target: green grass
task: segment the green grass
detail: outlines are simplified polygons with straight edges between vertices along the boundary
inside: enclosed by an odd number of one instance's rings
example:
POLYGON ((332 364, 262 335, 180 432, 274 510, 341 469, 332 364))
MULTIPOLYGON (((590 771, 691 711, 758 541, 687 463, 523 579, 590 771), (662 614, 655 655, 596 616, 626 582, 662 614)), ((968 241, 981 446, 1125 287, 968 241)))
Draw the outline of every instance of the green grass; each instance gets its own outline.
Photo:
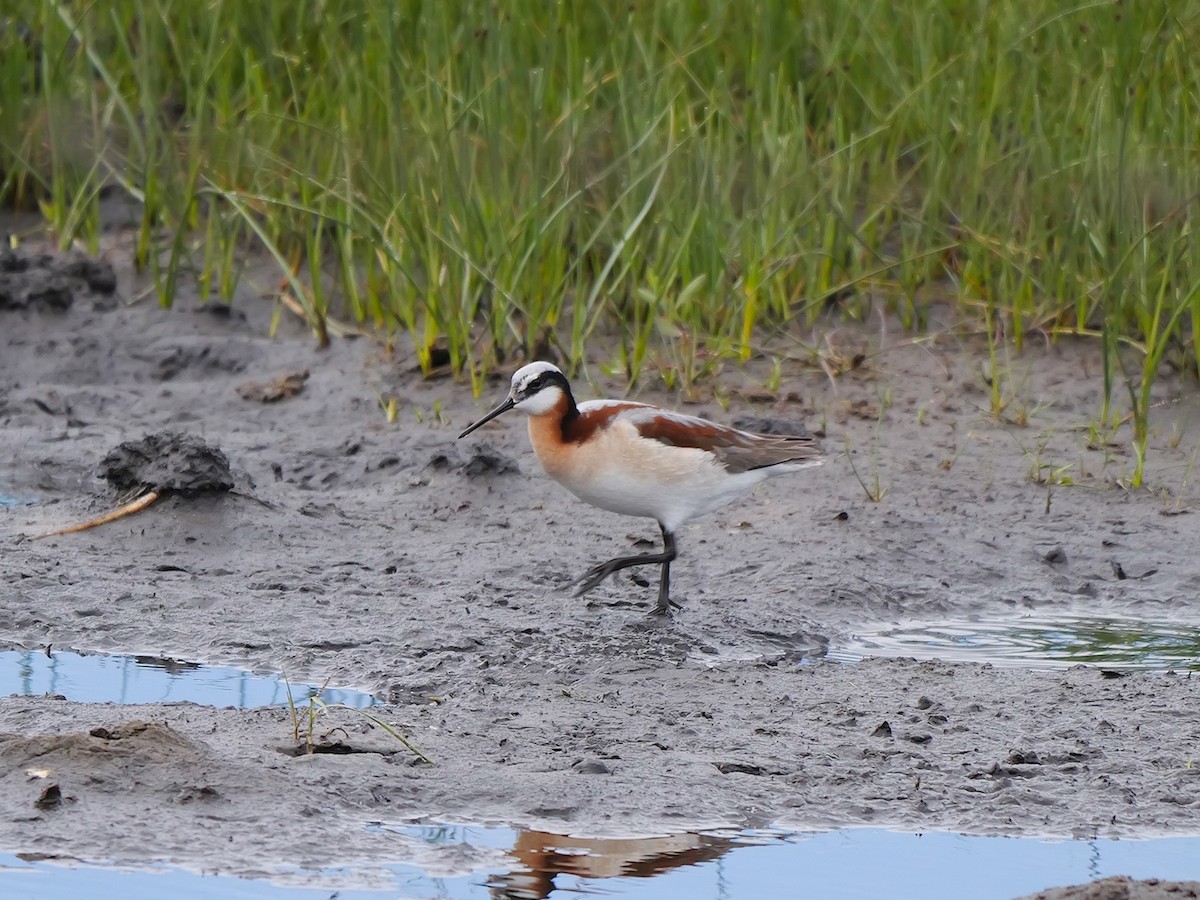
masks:
POLYGON ((853 320, 882 304, 916 332, 928 326, 935 303, 952 302, 994 340, 1018 345, 1031 333, 1093 335, 1106 355, 1102 417, 1112 421, 1127 398, 1144 457, 1149 386, 1164 361, 1194 372, 1200 364, 1200 262, 1195 235, 1200 173, 1200 1, 1059 3, 1048 0, 843 0, 649 3, 518 0, 508 2, 151 0, 10 0, 0 27, 0 194, 17 204, 40 203, 62 242, 96 242, 100 186, 117 181, 145 202, 138 252, 167 304, 185 276, 216 297, 230 297, 247 247, 260 246, 277 259, 317 336, 325 341, 330 317, 412 337, 423 366, 440 346, 473 385, 497 363, 551 346, 575 366, 602 333, 606 368, 686 386, 725 360, 747 360, 780 330, 808 331, 831 308, 853 320))
POLYGON ((422 763, 433 764, 432 760, 411 743, 399 730, 397 726, 391 725, 365 710, 340 703, 328 703, 321 696, 326 686, 306 695, 307 706, 299 705, 293 696, 290 683, 286 681, 288 705, 293 732, 293 741, 309 755, 316 753, 323 742, 331 742, 331 734, 341 731, 345 737, 349 736, 342 726, 333 726, 324 733, 319 732, 318 725, 323 717, 328 718, 326 714, 333 710, 345 710, 366 720, 382 730, 416 756, 422 763))

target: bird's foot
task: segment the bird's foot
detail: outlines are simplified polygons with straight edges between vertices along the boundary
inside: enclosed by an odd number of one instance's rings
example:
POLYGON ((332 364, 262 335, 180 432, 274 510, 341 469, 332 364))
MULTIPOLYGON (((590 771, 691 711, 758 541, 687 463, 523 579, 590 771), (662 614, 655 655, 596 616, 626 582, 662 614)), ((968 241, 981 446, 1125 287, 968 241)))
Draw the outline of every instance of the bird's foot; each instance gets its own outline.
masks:
POLYGON ((574 595, 576 597, 582 596, 597 586, 610 575, 619 570, 623 566, 613 566, 621 560, 611 560, 595 566, 588 570, 576 583, 580 584, 574 595))
POLYGON ((647 615, 653 617, 670 617, 672 609, 682 609, 682 605, 670 597, 664 598, 660 597, 659 600, 653 608, 648 611, 647 615))
MULTIPOLYGON (((627 568, 644 565, 660 565, 666 561, 662 555, 648 555, 614 558, 591 568, 578 580, 579 586, 575 593, 576 598, 581 596, 596 587, 610 575, 627 568)), ((660 603, 664 602, 661 595, 660 603)))

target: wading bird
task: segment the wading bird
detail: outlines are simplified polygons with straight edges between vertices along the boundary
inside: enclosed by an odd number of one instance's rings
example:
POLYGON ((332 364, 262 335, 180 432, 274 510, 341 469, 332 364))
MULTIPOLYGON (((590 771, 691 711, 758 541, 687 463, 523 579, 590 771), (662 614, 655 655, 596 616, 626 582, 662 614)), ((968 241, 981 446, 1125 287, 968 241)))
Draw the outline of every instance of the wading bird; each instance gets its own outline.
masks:
POLYGON ((822 452, 812 437, 762 435, 748 432, 643 403, 613 400, 592 400, 577 404, 564 373, 549 362, 532 362, 515 372, 505 401, 460 433, 460 439, 511 408, 527 414, 531 444, 545 472, 581 499, 599 508, 626 515, 656 519, 663 537, 663 552, 613 558, 592 568, 581 578, 576 597, 588 592, 613 573, 632 566, 661 565, 658 600, 653 612, 666 615, 676 603, 669 598, 669 568, 677 554, 675 532, 684 522, 727 505, 767 478, 822 464, 822 452))

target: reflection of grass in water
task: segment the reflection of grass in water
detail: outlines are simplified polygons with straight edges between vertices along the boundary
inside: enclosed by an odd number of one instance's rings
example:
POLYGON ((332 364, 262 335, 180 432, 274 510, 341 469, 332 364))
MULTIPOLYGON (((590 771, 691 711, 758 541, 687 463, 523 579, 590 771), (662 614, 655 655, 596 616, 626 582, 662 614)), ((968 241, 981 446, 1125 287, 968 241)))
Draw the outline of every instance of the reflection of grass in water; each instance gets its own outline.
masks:
POLYGON ((877 650, 891 646, 902 652, 911 652, 918 646, 934 652, 945 646, 950 657, 984 662, 991 661, 1021 660, 1147 668, 1184 668, 1200 670, 1200 628, 1189 626, 1173 626, 1114 619, 1065 619, 1052 622, 978 622, 949 628, 935 626, 894 629, 871 641, 877 650))
POLYGON ((1169 664, 1182 662, 1190 668, 1197 668, 1200 657, 1200 632, 1193 628, 1172 628, 1109 620, 1080 621, 1070 628, 1047 628, 1029 627, 1014 629, 1012 633, 1015 642, 1053 658, 1085 663, 1169 664))

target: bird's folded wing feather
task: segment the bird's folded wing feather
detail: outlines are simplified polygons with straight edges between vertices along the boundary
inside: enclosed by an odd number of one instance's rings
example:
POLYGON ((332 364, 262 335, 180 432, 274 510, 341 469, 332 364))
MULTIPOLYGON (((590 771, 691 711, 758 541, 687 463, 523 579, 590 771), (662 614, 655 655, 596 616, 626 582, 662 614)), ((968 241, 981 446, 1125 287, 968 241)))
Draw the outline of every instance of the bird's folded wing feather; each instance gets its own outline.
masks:
POLYGON ((731 472, 736 473, 791 462, 816 462, 822 455, 815 439, 810 437, 763 435, 753 434, 698 418, 671 412, 644 408, 634 408, 622 411, 621 417, 633 425, 642 437, 672 446, 709 450, 731 472))

